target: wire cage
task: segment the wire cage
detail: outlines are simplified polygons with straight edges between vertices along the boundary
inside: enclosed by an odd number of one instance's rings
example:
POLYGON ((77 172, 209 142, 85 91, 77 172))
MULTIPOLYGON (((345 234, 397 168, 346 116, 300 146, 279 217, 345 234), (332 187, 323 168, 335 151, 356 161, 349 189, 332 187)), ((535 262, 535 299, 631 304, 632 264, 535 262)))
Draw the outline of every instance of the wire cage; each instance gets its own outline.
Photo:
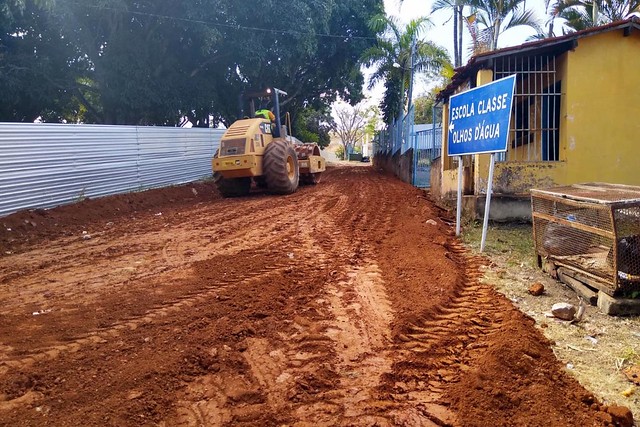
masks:
POLYGON ((640 187, 601 183, 586 183, 544 190, 532 189, 532 207, 534 242, 539 266, 546 260, 577 273, 586 284, 613 296, 627 296, 640 293, 640 187))

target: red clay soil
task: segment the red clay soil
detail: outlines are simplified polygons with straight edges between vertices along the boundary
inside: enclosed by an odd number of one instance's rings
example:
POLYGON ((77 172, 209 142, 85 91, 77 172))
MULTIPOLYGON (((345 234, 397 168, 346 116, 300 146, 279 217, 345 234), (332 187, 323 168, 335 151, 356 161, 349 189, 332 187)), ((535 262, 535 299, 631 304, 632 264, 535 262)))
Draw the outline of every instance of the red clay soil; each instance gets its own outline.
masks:
POLYGON ((603 406, 565 372, 531 319, 519 312, 507 299, 477 281, 484 260, 469 256, 453 235, 449 219, 418 190, 367 167, 330 169, 318 186, 303 187, 291 196, 273 196, 256 192, 244 198, 222 200, 210 182, 98 199, 46 211, 22 212, 0 220, 0 425, 57 426, 216 426, 220 425, 273 426, 476 426, 631 426, 627 408, 603 406))

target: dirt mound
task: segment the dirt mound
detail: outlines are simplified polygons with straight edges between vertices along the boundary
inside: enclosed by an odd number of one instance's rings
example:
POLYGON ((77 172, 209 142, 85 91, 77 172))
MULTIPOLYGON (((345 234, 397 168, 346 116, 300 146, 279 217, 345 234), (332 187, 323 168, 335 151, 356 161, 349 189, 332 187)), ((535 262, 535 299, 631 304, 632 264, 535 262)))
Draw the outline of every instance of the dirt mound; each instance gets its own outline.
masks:
POLYGON ((212 182, 195 182, 189 184, 92 199, 87 198, 76 203, 51 209, 35 209, 25 210, 0 218, 0 254, 19 251, 23 248, 37 244, 43 240, 66 236, 78 235, 94 226, 101 226, 113 219, 127 217, 134 219, 136 215, 156 214, 164 210, 173 210, 213 200, 220 197, 212 182))
POLYGON ((417 190, 369 168, 330 168, 320 185, 279 197, 258 193, 232 200, 219 198, 209 183, 94 200, 45 212, 50 221, 22 227, 36 212, 21 213, 7 218, 21 237, 2 235, 3 246, 12 253, 0 259, 0 425, 203 425, 437 426, 506 425, 630 425, 624 408, 603 406, 565 373, 546 341, 512 303, 478 281, 484 260, 470 257, 454 237, 448 219, 417 190), (86 229, 89 240, 77 233, 86 229))
MULTIPOLYGON (((595 398, 564 372, 549 350, 549 344, 533 327, 533 321, 520 313, 510 312, 502 319, 500 327, 489 337, 483 337, 478 341, 477 346, 485 347, 484 352, 471 352, 469 363, 472 368, 450 390, 452 407, 468 421, 464 425, 486 425, 485 420, 492 420, 493 425, 537 425, 541 419, 547 418, 554 421, 554 425, 591 425, 595 420, 613 422, 611 415, 606 413, 607 408, 598 404, 595 398)), ((624 417, 615 416, 615 425, 631 425, 624 422, 624 417)))

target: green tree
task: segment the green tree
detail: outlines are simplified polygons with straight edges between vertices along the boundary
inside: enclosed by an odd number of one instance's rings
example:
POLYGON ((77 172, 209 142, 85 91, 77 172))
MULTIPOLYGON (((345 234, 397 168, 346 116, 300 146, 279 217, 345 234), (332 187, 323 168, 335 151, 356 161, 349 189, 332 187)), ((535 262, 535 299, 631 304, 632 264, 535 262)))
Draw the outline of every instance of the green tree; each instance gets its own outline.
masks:
POLYGON ((55 120, 79 120, 96 123, 176 125, 185 115, 196 126, 209 126, 218 122, 229 124, 237 118, 237 98, 242 91, 271 86, 279 87, 291 94, 283 102, 283 109, 294 117, 307 106, 319 111, 339 97, 355 103, 362 99, 363 76, 360 70, 360 54, 376 42, 376 33, 368 25, 370 18, 384 10, 382 0, 313 0, 263 0, 257 8, 256 3, 233 0, 158 0, 154 1, 126 0, 50 0, 52 8, 38 7, 33 0, 0 0, 0 24, 2 28, 0 47, 0 84, 4 105, 0 111, 2 120, 31 120, 39 115, 55 120), (4 102, 8 97, 16 102, 4 102))
POLYGON ((415 116, 414 118, 415 124, 427 124, 433 122, 433 111, 435 103, 435 97, 430 94, 425 96, 419 97, 414 100, 415 112, 415 116))
POLYGON ((283 101, 283 109, 291 113, 294 122, 299 111, 309 107, 320 111, 340 97, 354 104, 361 100, 364 78, 361 71, 360 57, 363 51, 374 44, 376 33, 367 25, 371 17, 383 10, 382 0, 348 0, 337 2, 330 0, 305 1, 273 0, 261 4, 260 13, 255 14, 255 3, 227 0, 235 10, 228 15, 236 18, 240 26, 267 28, 275 31, 251 32, 253 38, 249 41, 236 36, 234 50, 243 52, 243 60, 236 64, 244 88, 271 85, 281 88, 290 94, 283 101), (292 27, 291 22, 299 23, 292 27))
POLYGON ((304 142, 316 142, 322 149, 330 144, 330 134, 333 124, 333 120, 328 110, 319 111, 312 108, 305 108, 299 112, 293 125, 293 135, 304 142))
MULTIPOLYGON (((61 21, 64 37, 72 40, 91 71, 87 77, 89 83, 78 87, 83 104, 90 113, 91 121, 110 124, 175 124, 181 114, 189 116, 195 125, 208 126, 211 101, 216 97, 214 82, 225 76, 224 64, 217 61, 223 35, 215 26, 218 13, 206 8, 199 13, 200 21, 192 19, 196 15, 193 4, 185 0, 174 2, 163 1, 149 2, 102 0, 87 0, 81 3, 70 0, 58 0, 57 17, 61 21)), ((210 7, 221 6, 216 0, 208 0, 210 7)))
POLYGON ((371 141, 373 139, 380 126, 381 120, 381 113, 379 107, 375 105, 369 107, 367 113, 368 118, 364 128, 364 132, 368 137, 371 141))
MULTIPOLYGON (((453 69, 450 67, 446 67, 442 70, 440 83, 434 86, 424 95, 419 97, 414 100, 415 112, 415 124, 428 124, 433 123, 433 111, 436 104, 437 96, 447 85, 450 82, 453 75, 453 69)), ((440 122, 440 117, 436 117, 436 122, 440 122)))
POLYGON ((509 29, 522 26, 530 27, 540 33, 541 27, 532 10, 526 9, 526 0, 468 0, 467 3, 471 8, 473 13, 467 20, 472 38, 474 54, 480 53, 485 50, 496 50, 498 44, 499 36, 509 29))
POLYGON ((79 72, 74 62, 67 59, 75 53, 72 47, 66 40, 61 40, 56 21, 52 20, 46 2, 22 1, 5 1, 0 1, 0 91, 2 98, 0 105, 0 121, 11 121, 30 122, 49 111, 56 111, 67 108, 73 101, 74 75, 79 72))
POLYGON ((450 63, 446 50, 430 41, 420 39, 420 35, 430 24, 429 18, 424 17, 412 20, 405 28, 400 28, 399 22, 395 18, 377 14, 371 21, 371 28, 382 35, 379 39, 377 44, 364 52, 363 61, 365 65, 374 69, 370 79, 369 87, 371 88, 379 82, 384 82, 385 90, 381 106, 384 122, 389 123, 405 109, 412 63, 411 59, 412 43, 415 39, 413 71, 417 73, 426 72, 434 74, 439 72, 443 66, 450 63))

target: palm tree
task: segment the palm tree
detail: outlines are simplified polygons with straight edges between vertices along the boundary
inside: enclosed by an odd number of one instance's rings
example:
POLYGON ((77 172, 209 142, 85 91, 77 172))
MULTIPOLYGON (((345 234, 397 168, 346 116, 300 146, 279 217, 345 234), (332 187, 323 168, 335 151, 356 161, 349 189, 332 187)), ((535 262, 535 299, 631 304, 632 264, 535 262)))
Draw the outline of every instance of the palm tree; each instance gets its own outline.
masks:
POLYGON ((453 35, 454 57, 454 65, 456 68, 462 65, 462 53, 463 31, 463 11, 465 4, 465 0, 435 0, 432 6, 431 12, 433 13, 442 10, 448 10, 452 11, 453 25, 453 35))
POLYGON ((477 37, 479 41, 485 41, 485 43, 478 43, 478 47, 493 50, 497 49, 498 40, 500 35, 509 29, 521 26, 528 26, 541 33, 541 28, 532 10, 526 10, 526 0, 467 0, 467 4, 473 9, 473 13, 468 21, 472 21, 472 25, 477 25, 477 37))
POLYGON ((600 0, 598 8, 600 15, 604 16, 609 22, 612 22, 626 19, 633 15, 640 15, 640 0, 600 0))
POLYGON ((430 41, 419 39, 422 32, 426 30, 431 23, 428 18, 423 17, 410 21, 405 28, 401 28, 397 18, 377 14, 370 22, 370 27, 379 34, 383 34, 378 39, 377 44, 364 52, 362 58, 363 64, 368 67, 373 67, 374 71, 370 78, 369 90, 379 82, 384 82, 385 92, 381 105, 384 119, 386 123, 390 123, 392 119, 404 112, 406 102, 408 98, 406 94, 408 89, 411 72, 427 72, 436 74, 445 66, 451 63, 446 50, 430 41), (412 50, 414 54, 413 65, 411 56, 412 50))
MULTIPOLYGON (((462 65, 462 54, 463 32, 463 11, 466 4, 466 0, 435 0, 432 6, 431 13, 432 13, 442 10, 452 10, 453 26, 453 36, 454 58, 454 67, 456 68, 462 65)), ((401 5, 405 0, 400 0, 401 5)))
POLYGON ((470 55, 474 55, 492 50, 492 44, 491 37, 493 33, 490 28, 480 28, 478 24, 477 14, 475 13, 464 18, 466 24, 471 38, 470 55))
POLYGON ((640 0, 557 0, 550 10, 550 35, 554 35, 552 31, 553 20, 560 18, 564 20, 564 25, 570 32, 582 30, 624 19, 634 14, 640 14, 640 0))
POLYGON ((565 27, 569 28, 570 32, 582 30, 600 25, 598 14, 598 6, 594 7, 593 3, 588 4, 578 1, 567 1, 559 0, 553 7, 551 12, 552 22, 559 18, 564 20, 565 27))

